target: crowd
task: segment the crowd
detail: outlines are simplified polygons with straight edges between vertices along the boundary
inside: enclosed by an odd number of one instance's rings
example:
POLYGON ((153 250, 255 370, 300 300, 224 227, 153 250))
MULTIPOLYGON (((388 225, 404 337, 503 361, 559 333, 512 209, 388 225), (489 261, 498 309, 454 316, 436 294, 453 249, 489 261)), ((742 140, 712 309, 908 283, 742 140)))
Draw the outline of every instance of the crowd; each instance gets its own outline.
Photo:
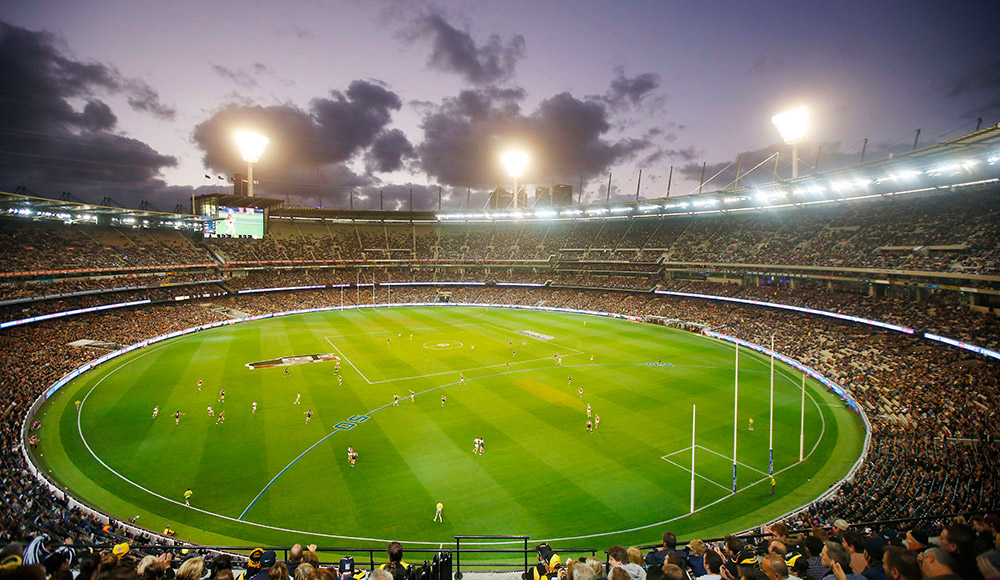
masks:
POLYGON ((24 222, 14 219, 6 219, 0 229, 0 251, 4 256, 0 272, 28 272, 42 270, 108 269, 193 264, 215 264, 210 253, 176 230, 158 229, 140 229, 104 226, 67 226, 38 222, 24 222))
POLYGON ((644 262, 756 264, 867 268, 966 273, 994 274, 999 270, 1000 208, 993 192, 986 191, 905 200, 889 199, 848 202, 831 206, 654 219, 587 220, 560 222, 419 225, 389 224, 366 226, 352 224, 272 222, 270 236, 261 240, 211 240, 210 245, 231 261, 254 261, 411 259, 459 261, 548 260, 553 256, 562 261, 595 260, 644 262))

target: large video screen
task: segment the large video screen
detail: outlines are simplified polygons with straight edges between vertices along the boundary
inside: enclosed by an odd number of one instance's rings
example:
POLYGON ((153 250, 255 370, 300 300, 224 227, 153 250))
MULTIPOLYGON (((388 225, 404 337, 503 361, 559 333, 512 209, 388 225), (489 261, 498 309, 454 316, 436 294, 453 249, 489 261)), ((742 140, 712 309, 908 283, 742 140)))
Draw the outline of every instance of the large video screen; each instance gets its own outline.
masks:
POLYGON ((259 208, 235 207, 219 206, 216 211, 214 220, 205 222, 204 237, 260 238, 264 237, 265 224, 264 210, 259 208))

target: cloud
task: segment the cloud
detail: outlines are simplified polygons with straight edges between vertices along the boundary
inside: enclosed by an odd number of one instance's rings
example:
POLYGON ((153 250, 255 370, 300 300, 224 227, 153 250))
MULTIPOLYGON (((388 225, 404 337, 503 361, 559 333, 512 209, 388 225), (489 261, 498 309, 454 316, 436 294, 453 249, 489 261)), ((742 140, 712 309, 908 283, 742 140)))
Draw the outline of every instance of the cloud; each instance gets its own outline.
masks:
POLYGON ((624 67, 618 66, 613 69, 615 75, 611 82, 608 90, 602 98, 613 110, 627 109, 631 107, 638 107, 644 99, 653 94, 660 86, 660 75, 653 73, 643 73, 630 78, 625 75, 624 67))
POLYGON ((160 154, 144 142, 114 133, 118 118, 100 95, 124 95, 131 107, 161 118, 172 116, 172 110, 161 103, 156 91, 141 81, 124 78, 112 67, 99 63, 86 63, 71 59, 57 48, 55 39, 50 33, 32 31, 4 23, 0 23, 0 97, 0 187, 9 191, 22 184, 41 194, 57 194, 61 191, 71 191, 77 195, 111 195, 127 205, 137 194, 153 192, 164 185, 158 177, 163 169, 178 165, 174 157, 160 154), (80 110, 73 104, 82 101, 80 110))
POLYGON ((370 171, 387 172, 395 171, 402 168, 404 159, 414 156, 414 148, 403 132, 397 129, 378 134, 372 145, 367 166, 370 171))
POLYGON ((416 147, 422 169, 442 183, 456 186, 491 187, 509 180, 498 159, 502 149, 514 144, 530 150, 531 159, 524 178, 525 182, 584 178, 604 173, 610 165, 631 158, 652 145, 645 139, 609 139, 607 134, 611 128, 607 104, 596 100, 581 100, 568 93, 560 93, 542 101, 532 113, 524 114, 520 107, 524 92, 487 88, 462 91, 458 96, 444 99, 439 106, 426 106, 421 124, 425 139, 416 147))
POLYGON ((225 173, 240 172, 245 166, 233 137, 238 129, 254 130, 268 137, 270 141, 255 169, 262 195, 298 197, 308 200, 326 197, 324 204, 344 201, 349 190, 375 183, 375 172, 396 171, 413 153, 413 147, 401 131, 389 128, 393 112, 402 108, 402 99, 378 81, 355 80, 345 91, 331 91, 327 97, 313 99, 307 110, 291 104, 266 106, 229 103, 194 128, 192 139, 202 152, 204 166, 214 171, 225 173), (345 165, 358 157, 365 159, 365 174, 357 174, 345 165))
POLYGON ((433 12, 416 18, 402 35, 409 40, 426 39, 431 42, 431 53, 428 60, 428 65, 436 70, 455 73, 474 85, 485 85, 507 80, 514 76, 517 62, 526 55, 526 44, 523 36, 515 35, 505 43, 498 34, 491 35, 482 46, 477 46, 475 39, 467 32, 458 29, 450 24, 440 12, 433 12))
POLYGON ((215 63, 210 63, 211 68, 215 73, 239 86, 246 88, 253 88, 259 85, 256 79, 251 76, 247 71, 243 70, 232 69, 215 63))
POLYGON ((307 40, 315 37, 315 33, 308 29, 292 24, 292 25, 282 28, 276 30, 275 33, 281 36, 287 36, 289 35, 294 36, 300 40, 307 40))
POLYGON ((294 85, 294 82, 281 76, 276 72, 262 63, 257 62, 252 64, 248 69, 235 69, 214 63, 210 63, 212 70, 221 77, 228 80, 234 84, 245 89, 251 89, 260 86, 259 77, 268 76, 275 78, 285 85, 294 85))

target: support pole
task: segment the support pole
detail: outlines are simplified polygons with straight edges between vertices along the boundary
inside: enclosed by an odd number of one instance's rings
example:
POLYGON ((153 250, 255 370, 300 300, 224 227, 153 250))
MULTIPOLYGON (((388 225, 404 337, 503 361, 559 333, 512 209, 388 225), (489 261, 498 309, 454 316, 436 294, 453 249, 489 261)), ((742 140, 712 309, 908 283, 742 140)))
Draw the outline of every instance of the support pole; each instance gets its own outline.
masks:
POLYGON ((707 161, 703 162, 703 166, 698 190, 698 193, 701 194, 704 183, 705 172, 706 170, 707 165, 707 161))
POLYGON ((668 180, 668 184, 666 193, 666 197, 668 197, 669 199, 672 180, 673 167, 671 164, 669 171, 668 180))
POLYGON ((695 444, 696 422, 696 405, 692 405, 692 435, 691 458, 691 472, 690 495, 690 509, 689 513, 693 513, 695 510, 695 444))
POLYGON ((801 400, 800 406, 801 410, 800 415, 800 443, 799 462, 804 461, 804 428, 805 406, 805 391, 806 375, 803 371, 802 379, 801 400))
POLYGON ((860 163, 861 164, 863 164, 866 150, 868 142, 868 138, 866 136, 863 141, 863 145, 861 154, 860 163))
POLYGON ((610 201, 610 195, 612 183, 612 174, 613 173, 609 172, 609 177, 607 189, 607 199, 609 203, 610 201))
POLYGON ((918 142, 921 131, 921 129, 917 128, 913 146, 914 151, 917 147, 918 142))
POLYGON ((739 182, 741 166, 741 156, 738 156, 737 160, 736 177, 734 183, 734 189, 739 189, 739 182))
POLYGON ((777 181, 777 172, 780 156, 780 152, 778 152, 775 156, 775 164, 772 175, 772 179, 773 181, 777 181))
POLYGON ((770 387, 769 420, 769 476, 773 476, 773 437, 774 415, 773 413, 774 403, 774 336, 772 333, 771 342, 770 387))
POLYGON ((734 394, 734 418, 733 441, 733 464, 732 487, 732 492, 736 494, 737 484, 737 441, 738 419, 738 372, 739 350, 739 343, 736 344, 735 359, 736 360, 735 367, 734 394))
POLYGON ((639 201, 640 193, 641 178, 642 176, 642 171, 640 168, 637 181, 636 198, 637 203, 639 201))

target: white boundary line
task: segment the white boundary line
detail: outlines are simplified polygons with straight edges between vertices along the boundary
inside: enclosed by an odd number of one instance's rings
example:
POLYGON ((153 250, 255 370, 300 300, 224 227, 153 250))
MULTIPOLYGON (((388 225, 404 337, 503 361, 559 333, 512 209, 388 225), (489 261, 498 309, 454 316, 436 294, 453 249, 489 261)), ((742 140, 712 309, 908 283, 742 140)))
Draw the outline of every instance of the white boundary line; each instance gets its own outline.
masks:
MULTIPOLYGON (((80 417, 86 399, 107 377, 142 357, 174 342, 166 342, 153 349, 149 349, 124 363, 97 381, 84 398, 77 413, 78 432, 82 441, 92 456, 109 471, 124 481, 149 494, 170 503, 225 520, 271 530, 330 538, 364 541, 388 542, 388 539, 337 535, 272 526, 246 520, 240 520, 229 516, 182 504, 178 501, 154 492, 127 478, 109 466, 94 453, 83 435, 80 417)), ((731 494, 687 513, 658 522, 621 530, 574 536, 546 539, 541 541, 551 542, 585 539, 628 533, 663 525, 676 521, 709 508, 735 495, 731 494)), ((807 456, 811 456, 825 435, 825 420, 820 412, 823 428, 819 437, 807 456)), ((400 540, 401 543, 419 545, 435 545, 439 542, 400 540)), ((799 464, 795 463, 775 473, 778 474, 799 464)), ((791 380, 786 369, 782 368, 780 372, 791 380)), ((811 392, 807 392, 811 400, 819 407, 811 392)), ((744 487, 742 491, 759 483, 761 480, 744 487)), ((508 542, 490 542, 483 545, 503 544, 508 542)), ((448 385, 443 385, 429 390, 436 390, 448 385)), ((516 372, 522 372, 535 369, 524 369, 516 372)), ((182 339, 192 335, 178 337, 182 339)), ((336 432, 333 432, 324 439, 336 432)))

